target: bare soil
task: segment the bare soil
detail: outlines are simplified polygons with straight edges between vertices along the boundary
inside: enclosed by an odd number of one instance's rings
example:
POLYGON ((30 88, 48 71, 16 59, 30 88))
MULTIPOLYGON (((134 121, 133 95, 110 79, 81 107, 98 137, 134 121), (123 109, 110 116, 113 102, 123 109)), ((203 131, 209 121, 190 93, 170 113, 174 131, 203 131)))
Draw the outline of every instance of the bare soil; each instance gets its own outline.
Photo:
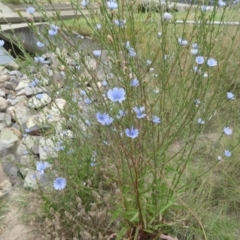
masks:
POLYGON ((40 236, 38 228, 36 222, 30 220, 36 219, 36 213, 39 212, 39 201, 36 193, 29 192, 21 188, 16 187, 12 189, 10 193, 3 199, 0 199, 0 203, 6 202, 6 208, 4 212, 0 217, 0 240, 38 240, 42 239, 40 236))

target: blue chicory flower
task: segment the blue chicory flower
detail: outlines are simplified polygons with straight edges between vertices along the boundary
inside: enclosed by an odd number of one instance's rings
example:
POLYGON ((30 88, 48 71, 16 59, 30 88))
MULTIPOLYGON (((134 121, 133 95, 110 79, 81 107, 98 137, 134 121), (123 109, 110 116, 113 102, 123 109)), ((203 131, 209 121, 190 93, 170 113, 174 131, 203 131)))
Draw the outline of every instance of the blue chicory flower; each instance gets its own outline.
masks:
POLYGON ((217 61, 213 58, 211 58, 207 60, 207 64, 210 68, 211 67, 217 66, 217 61))
POLYGON ((36 43, 39 48, 45 47, 44 46, 45 44, 39 41, 36 42, 38 43, 36 43))
POLYGON ((184 40, 180 38, 178 38, 178 41, 180 45, 185 46, 189 43, 188 42, 187 40, 184 40))
POLYGON ((32 15, 35 11, 35 8, 33 7, 28 7, 26 10, 27 13, 32 15))
POLYGON ((55 36, 58 32, 59 27, 54 24, 52 24, 49 31, 48 32, 50 36, 55 36))
POLYGON ((169 21, 172 17, 172 15, 170 13, 166 12, 164 12, 163 17, 163 18, 165 21, 169 21))
POLYGON ((115 87, 113 89, 109 89, 107 93, 108 98, 113 102, 117 102, 122 103, 122 101, 126 99, 125 95, 126 93, 124 89, 123 88, 119 88, 115 87))
POLYGON ((125 23, 126 23, 126 20, 121 20, 115 19, 114 21, 115 25, 119 26, 119 27, 123 28, 125 23))
POLYGON ((139 134, 139 130, 138 129, 134 129, 132 126, 131 128, 127 128, 125 131, 125 134, 129 137, 133 139, 137 137, 139 134))
POLYGON ((232 135, 233 130, 229 127, 224 127, 224 129, 223 130, 226 135, 232 135))
POLYGON ((40 100, 41 99, 43 98, 44 94, 42 93, 40 93, 35 96, 35 97, 40 100))
POLYGON ((228 150, 225 150, 224 153, 226 157, 231 157, 232 153, 228 150))
POLYGON ((113 122, 113 118, 112 118, 106 113, 97 113, 96 116, 97 121, 103 125, 109 125, 113 122))
POLYGON ((114 0, 108 0, 107 3, 108 8, 112 10, 118 8, 118 5, 116 1, 114 0))
POLYGON ((95 57, 100 57, 101 55, 101 50, 95 50, 94 49, 93 54, 95 57))
POLYGON ((43 175, 44 174, 44 170, 49 167, 49 163, 46 161, 37 161, 36 164, 36 170, 40 172, 40 175, 43 175))
POLYGON ((138 107, 134 107, 133 109, 137 115, 137 119, 138 117, 140 119, 145 117, 146 115, 147 114, 143 113, 145 111, 145 107, 144 106, 139 108, 138 107))
POLYGON ((43 57, 39 57, 41 56, 37 57, 34 57, 34 61, 37 63, 44 63, 45 62, 45 58, 43 57))
POLYGON ((86 91, 84 90, 80 90, 80 94, 84 96, 86 95, 86 91))
POLYGON ((131 81, 130 85, 134 87, 139 86, 139 80, 136 78, 135 78, 131 81))
POLYGON ((233 93, 231 92, 227 92, 227 99, 231 100, 235 99, 235 97, 233 93))
POLYGON ((106 80, 103 80, 101 83, 103 87, 106 87, 108 84, 106 80))
POLYGON ((200 118, 199 117, 197 121, 199 123, 197 124, 204 125, 205 123, 205 121, 200 118))
POLYGON ((115 117, 118 119, 122 118, 125 114, 126 113, 122 110, 119 110, 119 112, 117 116, 115 117))
POLYGON ((203 64, 204 62, 205 61, 203 56, 197 56, 195 60, 197 64, 203 64))
POLYGON ((59 177, 55 179, 53 185, 55 190, 62 190, 66 187, 66 183, 67 183, 66 179, 61 177, 59 177))
POLYGON ((132 48, 130 48, 128 49, 129 53, 130 58, 131 57, 135 57, 136 55, 136 51, 132 48))
POLYGON ((196 55, 198 53, 198 49, 196 49, 192 48, 191 51, 191 52, 192 55, 196 55))
POLYGON ((197 43, 193 43, 192 46, 193 49, 198 49, 199 47, 197 43))
POLYGON ((226 5, 226 3, 221 0, 218 1, 218 6, 221 7, 225 7, 226 5))
POLYGON ((194 72, 196 72, 200 71, 198 67, 199 66, 194 66, 193 69, 194 72))
POLYGON ((92 100, 88 98, 87 98, 85 99, 84 100, 84 101, 87 105, 92 103, 92 100))
POLYGON ((159 117, 155 116, 152 117, 152 122, 156 124, 162 123, 161 122, 161 121, 159 117))
POLYGON ((36 87, 38 85, 39 81, 36 77, 32 82, 27 85, 30 87, 36 87))
POLYGON ((197 106, 198 105, 202 102, 198 99, 195 99, 194 102, 197 106))
POLYGON ((96 24, 96 27, 98 30, 101 29, 102 25, 101 27, 101 24, 96 24))
POLYGON ((88 0, 82 0, 81 3, 82 6, 85 7, 88 5, 88 0))

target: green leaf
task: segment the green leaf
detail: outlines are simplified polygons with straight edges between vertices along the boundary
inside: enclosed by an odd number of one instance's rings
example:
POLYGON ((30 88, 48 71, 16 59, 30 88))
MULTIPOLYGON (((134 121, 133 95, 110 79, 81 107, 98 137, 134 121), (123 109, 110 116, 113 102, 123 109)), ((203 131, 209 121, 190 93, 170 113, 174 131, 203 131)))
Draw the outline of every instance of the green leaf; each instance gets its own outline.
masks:
POLYGON ((124 226, 118 233, 117 235, 117 239, 115 240, 122 240, 123 236, 126 235, 128 228, 124 226))
POLYGON ((138 218, 139 214, 139 212, 137 212, 131 220, 130 218, 130 222, 132 222, 138 218))
POLYGON ((160 214, 160 215, 164 212, 170 207, 174 204, 172 203, 174 202, 170 201, 162 208, 161 207, 160 214))

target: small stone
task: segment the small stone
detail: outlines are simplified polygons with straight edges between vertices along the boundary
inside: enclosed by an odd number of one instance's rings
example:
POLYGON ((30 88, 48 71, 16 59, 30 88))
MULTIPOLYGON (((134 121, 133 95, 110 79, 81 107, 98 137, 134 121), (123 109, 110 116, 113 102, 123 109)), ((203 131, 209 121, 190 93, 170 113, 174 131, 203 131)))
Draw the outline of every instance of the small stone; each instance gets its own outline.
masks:
POLYGON ((2 97, 0 97, 0 112, 2 112, 6 110, 7 106, 8 105, 6 100, 2 97))

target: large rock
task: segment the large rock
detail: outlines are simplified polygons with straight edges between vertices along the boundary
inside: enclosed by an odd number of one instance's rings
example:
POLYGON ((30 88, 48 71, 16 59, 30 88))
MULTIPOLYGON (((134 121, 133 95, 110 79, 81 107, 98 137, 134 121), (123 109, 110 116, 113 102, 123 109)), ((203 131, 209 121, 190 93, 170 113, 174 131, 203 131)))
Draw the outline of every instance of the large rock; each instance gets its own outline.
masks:
POLYGON ((20 102, 14 106, 9 107, 7 111, 11 116, 13 120, 21 124, 27 121, 27 120, 31 114, 31 112, 27 105, 27 100, 25 100, 20 102))
POLYGON ((0 113, 0 131, 2 131, 5 127, 9 127, 11 124, 11 116, 8 114, 4 113, 0 113))
POLYGON ((0 89, 0 97, 5 97, 6 95, 6 93, 0 89))
POLYGON ((6 128, 2 130, 0 134, 0 157, 3 157, 9 155, 7 154, 11 154, 15 155, 18 147, 20 143, 21 133, 18 129, 14 128, 6 128))
POLYGON ((1 75, 0 76, 0 83, 4 83, 2 82, 9 81, 10 80, 10 76, 7 74, 3 74, 1 75))
POLYGON ((55 150, 56 143, 54 143, 54 141, 52 139, 48 138, 40 138, 39 145, 39 156, 40 160, 45 160, 51 157, 55 158, 56 156, 57 158, 57 152, 55 150))
POLYGON ((5 83, 4 81, 4 87, 9 90, 15 90, 15 89, 17 85, 17 83, 15 82, 6 81, 5 83))
POLYGON ((9 181, 14 185, 21 180, 20 176, 19 175, 19 169, 16 163, 17 163, 16 157, 14 155, 10 154, 6 156, 1 158, 3 170, 8 177, 9 181))
POLYGON ((7 106, 8 105, 6 100, 2 97, 0 97, 0 112, 2 112, 6 110, 7 106))
POLYGON ((27 101, 27 97, 25 96, 13 96, 15 97, 8 98, 7 101, 9 105, 13 106, 19 103, 19 102, 26 101, 27 101))
POLYGON ((25 133, 26 132, 30 135, 34 135, 38 136, 42 134, 42 133, 50 128, 47 124, 46 119, 44 115, 32 115, 34 116, 29 116, 28 120, 22 124, 23 129, 25 129, 25 133))
POLYGON ((50 97, 45 93, 44 93, 31 97, 33 98, 29 99, 28 106, 32 109, 37 109, 43 107, 47 105, 52 101, 50 97))
POLYGON ((47 175, 46 174, 42 175, 40 175, 38 171, 33 170, 29 169, 26 176, 24 180, 24 188, 30 189, 32 190, 36 190, 40 187, 43 188, 48 187, 52 184, 51 183, 47 175))
POLYGON ((12 185, 7 176, 3 170, 2 166, 1 165, 0 163, 0 198, 8 194, 9 190, 10 191, 12 187, 12 185))

